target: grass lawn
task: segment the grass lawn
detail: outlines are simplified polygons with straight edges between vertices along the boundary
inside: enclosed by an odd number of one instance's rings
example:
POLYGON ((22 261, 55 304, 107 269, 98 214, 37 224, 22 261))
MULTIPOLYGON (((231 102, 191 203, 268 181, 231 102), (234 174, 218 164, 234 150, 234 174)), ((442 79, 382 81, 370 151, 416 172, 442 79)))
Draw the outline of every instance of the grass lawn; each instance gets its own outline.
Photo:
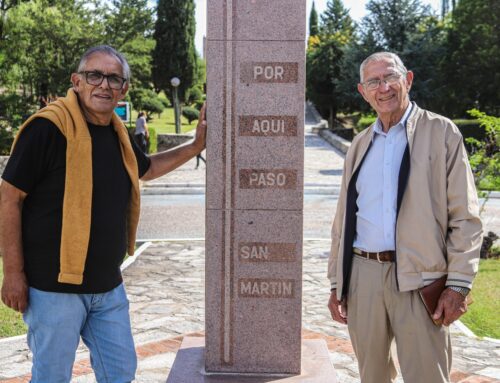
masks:
MULTIPOLYGON (((154 128, 157 134, 175 133, 175 119, 174 112, 173 108, 169 107, 163 111, 159 119, 157 114, 153 114, 153 119, 148 122, 148 127, 154 128)), ((181 129, 182 133, 185 133, 196 128, 197 120, 194 121, 189 125, 188 120, 181 116, 181 129)), ((132 110, 131 119, 131 126, 135 128, 135 122, 137 118, 137 112, 132 110)))
POLYGON ((462 322, 474 332, 478 336, 483 336, 500 339, 500 320, 498 315, 500 312, 500 285, 498 282, 500 279, 500 259, 480 260, 479 272, 475 280, 472 292, 473 304, 469 306, 468 312, 461 318, 462 322))
MULTIPOLYGON (((0 300, 0 338, 13 336, 22 334, 26 333, 26 327, 22 319, 22 315, 7 307, 0 300)), ((1 256, 0 259, 0 285, 3 280, 3 264, 1 256)))

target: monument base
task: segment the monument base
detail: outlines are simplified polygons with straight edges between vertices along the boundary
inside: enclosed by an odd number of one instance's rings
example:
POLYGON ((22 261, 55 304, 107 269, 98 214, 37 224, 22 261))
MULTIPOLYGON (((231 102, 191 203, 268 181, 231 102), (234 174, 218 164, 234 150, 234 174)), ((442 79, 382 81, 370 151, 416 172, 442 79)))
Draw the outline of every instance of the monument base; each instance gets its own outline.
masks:
POLYGON ((180 348, 177 353, 176 357, 166 383, 269 383, 273 382, 286 383, 336 383, 336 377, 334 368, 329 358, 328 349, 324 340, 303 340, 302 345, 301 374, 292 376, 271 374, 229 374, 209 373, 205 372, 204 365, 204 351, 205 339, 202 337, 185 337, 180 348))

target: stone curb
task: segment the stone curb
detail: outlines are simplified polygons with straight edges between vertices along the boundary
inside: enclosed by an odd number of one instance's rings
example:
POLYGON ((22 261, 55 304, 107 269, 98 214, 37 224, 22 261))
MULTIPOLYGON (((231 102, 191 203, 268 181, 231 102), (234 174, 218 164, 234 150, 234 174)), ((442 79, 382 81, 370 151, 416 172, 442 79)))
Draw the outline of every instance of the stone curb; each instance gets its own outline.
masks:
POLYGON ((325 128, 318 130, 319 137, 320 136, 331 145, 335 148, 340 151, 344 154, 346 154, 351 145, 351 142, 333 133, 329 130, 325 128))

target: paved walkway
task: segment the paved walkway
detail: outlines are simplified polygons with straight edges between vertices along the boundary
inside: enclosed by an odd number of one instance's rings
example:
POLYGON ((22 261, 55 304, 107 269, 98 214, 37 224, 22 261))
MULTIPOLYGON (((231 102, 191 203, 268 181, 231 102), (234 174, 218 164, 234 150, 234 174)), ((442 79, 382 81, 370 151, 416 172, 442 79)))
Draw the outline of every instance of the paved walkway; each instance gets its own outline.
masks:
MULTIPOLYGON (((123 272, 129 298, 133 330, 139 361, 136 382, 165 382, 184 334, 201 335, 204 328, 204 241, 186 241, 154 242, 123 272)), ((336 369, 338 381, 348 383, 359 382, 357 366, 345 326, 336 323, 331 320, 326 306, 329 290, 325 275, 329 241, 311 241, 304 242, 303 324, 304 338, 321 338, 327 341, 332 362, 336 369)), ((491 382, 500 381, 500 344, 464 336, 457 328, 453 327, 454 362, 453 367, 453 382, 491 382)), ((0 382, 29 382, 30 357, 23 337, 0 341, 0 382)), ((79 348, 73 382, 95 382, 94 376, 90 367, 87 351, 83 346, 79 348)))
MULTIPOLYGON (((131 305, 130 311, 139 364, 136 382, 147 383, 165 382, 183 336, 188 334, 201 337, 204 328, 204 241, 182 241, 155 242, 145 249, 123 273, 131 305)), ((360 382, 355 359, 345 326, 331 321, 326 305, 329 293, 329 286, 325 276, 329 245, 329 240, 308 240, 307 235, 304 242, 303 307, 303 338, 321 338, 327 341, 332 362, 335 366, 340 383, 360 382)), ((452 381, 461 383, 500 382, 500 343, 465 336, 456 326, 452 326, 454 357, 452 381)), ((306 188, 339 187, 344 157, 315 135, 306 132, 305 173, 306 188)), ((28 382, 31 362, 25 339, 21 337, 0 340, 0 382, 28 382)), ((171 175, 163 177, 155 182, 171 185, 204 185, 204 170, 194 170, 195 163, 193 159, 171 175)), ((78 350, 73 382, 95 382, 86 350, 82 345, 78 350)), ((500 232, 500 207, 493 204, 487 206, 485 213, 487 228, 500 232)))

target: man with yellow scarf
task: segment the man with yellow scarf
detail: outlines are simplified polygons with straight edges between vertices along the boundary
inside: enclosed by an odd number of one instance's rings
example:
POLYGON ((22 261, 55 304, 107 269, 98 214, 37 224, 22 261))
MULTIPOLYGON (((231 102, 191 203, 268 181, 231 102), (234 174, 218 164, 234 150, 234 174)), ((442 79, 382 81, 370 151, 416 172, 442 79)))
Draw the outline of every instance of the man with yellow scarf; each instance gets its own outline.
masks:
POLYGON ((19 130, 0 187, 0 236, 4 267, 2 301, 11 308, 22 313, 28 328, 28 343, 33 355, 32 382, 69 382, 80 336, 90 350, 92 366, 98 382, 131 382, 134 378, 137 364, 128 311, 128 302, 119 268, 126 250, 133 254, 140 207, 139 180, 150 180, 170 172, 201 152, 205 148, 206 125, 203 108, 193 141, 165 152, 147 156, 135 145, 122 122, 113 111, 118 102, 124 98, 129 88, 130 70, 126 59, 113 48, 105 45, 91 48, 81 58, 77 71, 71 75, 72 87, 67 94, 30 117, 19 130))

